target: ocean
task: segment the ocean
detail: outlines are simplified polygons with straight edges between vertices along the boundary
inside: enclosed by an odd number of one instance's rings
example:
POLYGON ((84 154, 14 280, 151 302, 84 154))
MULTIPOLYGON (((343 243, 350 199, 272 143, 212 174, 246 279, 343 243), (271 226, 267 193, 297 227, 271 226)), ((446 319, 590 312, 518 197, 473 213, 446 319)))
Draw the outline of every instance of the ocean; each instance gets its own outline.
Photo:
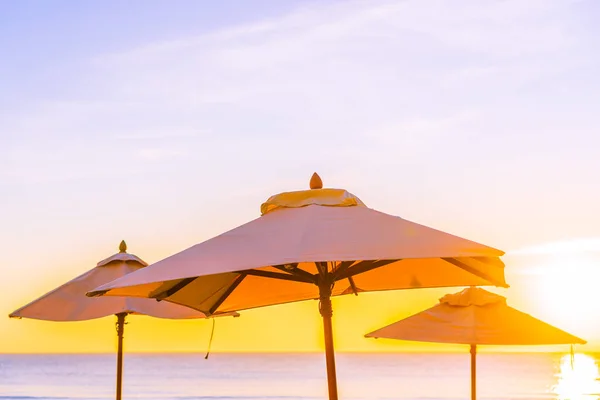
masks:
MULTIPOLYGON (((255 399, 290 400, 327 399, 324 358, 323 354, 231 354, 213 353, 206 361, 203 354, 125 354, 123 399, 187 400, 202 399, 255 399)), ((446 354, 425 353, 363 354, 338 353, 336 357, 340 400, 389 399, 429 399, 433 400, 468 399, 470 387, 469 354, 446 354)), ((478 399, 555 399, 588 400, 600 398, 600 385, 596 355, 576 354, 573 365, 569 354, 499 354, 481 353, 478 357, 478 399)), ((85 399, 90 400, 114 400, 115 370, 115 355, 0 355, 0 400, 46 399, 57 400, 85 399)))

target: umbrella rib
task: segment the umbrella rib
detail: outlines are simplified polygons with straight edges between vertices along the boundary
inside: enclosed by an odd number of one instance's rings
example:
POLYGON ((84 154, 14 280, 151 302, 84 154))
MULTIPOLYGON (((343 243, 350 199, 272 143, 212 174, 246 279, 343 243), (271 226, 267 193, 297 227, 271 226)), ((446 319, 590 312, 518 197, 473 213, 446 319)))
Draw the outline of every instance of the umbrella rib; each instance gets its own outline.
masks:
POLYGON ((293 262, 295 263, 283 264, 273 265, 273 267, 283 271, 286 272, 297 269, 298 265, 298 262, 293 262))
POLYGON ((171 296, 179 291, 194 281, 198 277, 193 277, 191 278, 186 278, 181 280, 176 284, 170 288, 164 291, 152 296, 154 298, 158 301, 164 300, 166 298, 171 296))
POLYGON ((352 290, 354 294, 354 295, 358 296, 358 290, 356 285, 352 277, 348 277, 348 280, 350 284, 352 290))
POLYGON ((314 284, 315 282, 314 278, 311 274, 310 277, 311 278, 300 275, 295 275, 287 273, 282 273, 269 271, 259 270, 249 269, 251 270, 246 270, 239 272, 248 275, 258 276, 268 278, 284 280, 299 282, 304 283, 310 283, 314 284))
POLYGON ((363 273, 401 260, 365 260, 357 263, 351 267, 346 269, 340 273, 335 275, 335 279, 336 281, 351 277, 358 274, 363 273))
POLYGON ((287 269, 283 266, 279 265, 274 266, 274 268, 276 268, 291 275, 296 276, 301 279, 305 279, 307 283, 317 283, 318 278, 314 275, 304 270, 297 267, 297 263, 293 263, 294 267, 293 269, 287 269))
POLYGON ((210 307, 209 311, 211 315, 215 313, 215 312, 221 305, 229 296, 239 285, 246 276, 247 274, 243 271, 226 290, 213 305, 214 306, 210 307))
POLYGON ((336 268, 335 266, 332 272, 334 273, 335 277, 336 276, 339 274, 344 273, 349 267, 353 265, 356 261, 342 261, 336 268))
POLYGON ((327 270, 327 262, 315 262, 315 267, 316 265, 319 275, 319 276, 326 275, 328 271, 327 270))
POLYGON ((497 286, 504 287, 509 287, 506 283, 500 281, 492 277, 485 273, 478 270, 455 258, 440 258, 443 260, 458 267, 479 277, 488 281, 493 284, 497 286))

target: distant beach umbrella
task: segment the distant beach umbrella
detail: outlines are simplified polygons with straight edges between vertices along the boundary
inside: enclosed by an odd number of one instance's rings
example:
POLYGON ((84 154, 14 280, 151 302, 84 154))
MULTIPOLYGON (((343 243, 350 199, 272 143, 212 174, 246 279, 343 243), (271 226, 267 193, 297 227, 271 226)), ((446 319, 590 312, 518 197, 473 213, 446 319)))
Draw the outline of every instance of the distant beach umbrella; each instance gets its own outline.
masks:
POLYGON ((545 345, 568 344, 585 344, 585 341, 507 305, 506 298, 480 288, 470 287, 458 293, 445 295, 439 301, 438 305, 365 335, 366 337, 428 342, 460 344, 470 345, 471 361, 471 399, 476 400, 476 359, 477 345, 545 345))
POLYGON ((329 398, 338 399, 333 345, 331 296, 381 290, 476 285, 490 285, 505 286, 504 265, 499 258, 504 252, 368 208, 359 198, 343 189, 324 189, 318 175, 314 174, 310 182, 310 190, 281 193, 271 197, 261 206, 261 217, 167 258, 121 279, 99 287, 87 295, 93 296, 108 295, 154 298, 188 306, 207 314, 260 307, 311 299, 319 299, 319 309, 323 318, 329 398))
MULTIPOLYGON (((125 319, 128 314, 144 315, 167 319, 184 319, 207 318, 205 314, 187 307, 165 302, 158 302, 154 300, 135 298, 113 297, 94 298, 86 297, 85 293, 100 285, 114 280, 147 266, 146 262, 134 255, 126 252, 127 246, 123 240, 119 247, 119 252, 100 262, 92 269, 17 310, 10 314, 10 318, 26 318, 53 321, 81 321, 116 315, 118 339, 117 366, 116 399, 121 400, 122 378, 122 360, 123 338, 125 319)), ((238 315, 236 312, 228 315, 238 315)))

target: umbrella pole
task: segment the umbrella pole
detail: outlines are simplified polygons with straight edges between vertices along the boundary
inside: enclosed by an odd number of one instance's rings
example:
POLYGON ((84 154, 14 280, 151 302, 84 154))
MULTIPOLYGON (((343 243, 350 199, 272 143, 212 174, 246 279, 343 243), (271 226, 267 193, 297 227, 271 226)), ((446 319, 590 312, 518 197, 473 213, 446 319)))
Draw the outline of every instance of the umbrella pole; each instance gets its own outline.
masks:
POLYGON ((126 313, 120 313, 116 314, 117 318, 116 328, 117 328, 118 340, 117 363, 116 389, 116 400, 121 400, 122 396, 122 378, 123 356, 123 337, 126 313))
POLYGON ((333 340, 332 323, 332 319, 331 286, 326 282, 319 283, 320 299, 319 308, 323 320, 326 361, 328 385, 329 400, 338 400, 334 347, 333 340))
POLYGON ((472 344, 470 345, 471 363, 471 400, 476 400, 476 356, 477 352, 476 345, 472 344))

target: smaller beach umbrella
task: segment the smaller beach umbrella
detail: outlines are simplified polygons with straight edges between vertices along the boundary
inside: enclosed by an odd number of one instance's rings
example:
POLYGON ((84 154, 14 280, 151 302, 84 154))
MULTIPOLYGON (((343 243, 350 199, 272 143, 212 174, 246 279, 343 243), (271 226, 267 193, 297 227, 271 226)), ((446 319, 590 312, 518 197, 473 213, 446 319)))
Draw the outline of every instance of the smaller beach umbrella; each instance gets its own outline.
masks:
MULTIPOLYGON (((125 241, 121 241, 119 248, 120 252, 101 261, 92 269, 15 311, 8 316, 12 318, 26 318, 53 321, 81 321, 116 315, 118 339, 117 368, 116 399, 121 400, 122 374, 122 354, 125 317, 129 314, 135 314, 167 319, 183 319, 206 318, 205 314, 190 308, 166 302, 158 302, 152 299, 111 297, 91 298, 84 295, 90 290, 102 284, 109 282, 148 265, 146 262, 134 255, 126 252, 127 248, 125 241)), ((239 316, 236 312, 221 315, 239 316)))
POLYGON ((506 305, 506 298, 480 288, 470 287, 458 293, 446 295, 441 298, 438 305, 365 335, 365 337, 441 343, 466 344, 470 345, 471 359, 471 399, 476 400, 476 345, 544 345, 567 344, 585 344, 585 341, 516 309, 506 305))

